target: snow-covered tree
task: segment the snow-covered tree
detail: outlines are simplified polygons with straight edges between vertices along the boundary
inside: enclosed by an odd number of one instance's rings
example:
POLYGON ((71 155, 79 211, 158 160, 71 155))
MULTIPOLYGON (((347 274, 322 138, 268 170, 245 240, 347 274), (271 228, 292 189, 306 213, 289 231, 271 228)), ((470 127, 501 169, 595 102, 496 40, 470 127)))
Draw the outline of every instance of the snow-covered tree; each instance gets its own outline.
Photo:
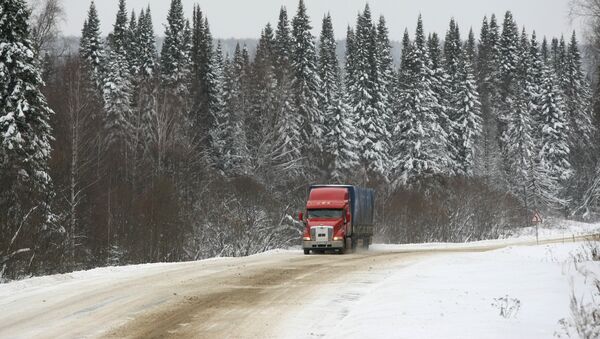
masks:
POLYGON ((117 143, 118 152, 125 152, 123 148, 129 141, 132 136, 132 98, 134 90, 131 80, 131 72, 127 54, 129 45, 127 21, 127 14, 125 4, 125 0, 119 0, 119 7, 113 31, 109 36, 109 52, 107 56, 106 69, 104 76, 103 87, 104 108, 106 112, 105 121, 105 137, 104 141, 105 147, 110 148, 117 143))
POLYGON ((275 59, 275 69, 277 80, 280 84, 283 80, 283 78, 289 76, 290 59, 292 48, 292 43, 291 32, 289 24, 287 10, 283 6, 280 10, 279 18, 275 34, 275 41, 273 46, 275 59))
POLYGON ((329 177, 337 182, 341 182, 351 174, 351 170, 358 164, 357 145, 355 138, 354 120, 350 112, 350 108, 344 101, 341 83, 339 64, 336 53, 336 44, 331 18, 329 14, 324 17, 319 47, 319 74, 322 80, 321 85, 321 92, 323 96, 321 106, 324 113, 325 111, 326 131, 325 139, 326 143, 324 151, 326 155, 325 164, 329 172, 329 177))
POLYGON ((352 61, 352 83, 348 84, 349 101, 356 119, 357 134, 359 146, 360 162, 363 172, 368 176, 362 179, 367 180, 371 177, 387 178, 391 161, 389 156, 390 152, 388 126, 392 107, 389 103, 391 97, 387 90, 388 85, 380 75, 377 35, 377 30, 373 24, 368 4, 358 18, 355 33, 351 44, 353 55, 347 58, 352 61))
POLYGON ((453 116, 452 120, 456 137, 454 147, 456 150, 456 159, 454 159, 457 166, 457 173, 463 175, 472 176, 474 172, 475 160, 478 140, 481 134, 481 105, 479 101, 479 96, 473 70, 468 58, 463 57, 459 63, 459 73, 455 90, 456 96, 452 103, 452 108, 453 116))
POLYGON ((550 68, 546 66, 543 72, 543 78, 540 90, 540 106, 541 114, 544 120, 544 124, 542 127, 540 157, 542 163, 548 170, 550 176, 559 182, 563 182, 571 177, 572 173, 572 166, 570 163, 570 150, 568 142, 569 126, 565 115, 563 99, 555 76, 550 68))
MULTIPOLYGON (((126 52, 127 58, 130 68, 130 72, 132 76, 132 82, 137 82, 135 78, 139 74, 140 70, 139 61, 141 59, 140 54, 139 47, 139 40, 137 36, 139 30, 138 26, 139 22, 134 10, 133 12, 132 10, 129 23, 127 27, 126 38, 127 36, 126 45, 126 52)), ((146 15, 142 11, 140 14, 140 20, 142 15, 146 15)))
POLYGON ((109 34, 108 39, 109 46, 111 50, 122 54, 126 57, 130 42, 129 37, 128 22, 128 18, 125 0, 119 0, 118 11, 116 16, 116 20, 113 26, 113 31, 109 34))
POLYGON ((463 48, 465 56, 473 68, 474 71, 477 67, 475 67, 477 62, 477 45, 472 27, 469 31, 469 32, 467 40, 464 44, 463 48))
POLYGON ((100 23, 94 1, 92 1, 88 12, 88 16, 84 24, 80 46, 79 54, 87 74, 85 75, 95 84, 98 91, 100 91, 102 87, 102 76, 103 68, 102 68, 105 56, 100 30, 100 23))
POLYGON ((276 134, 275 129, 278 114, 277 109, 279 102, 279 91, 275 67, 276 62, 275 47, 276 42, 273 30, 270 24, 267 24, 263 30, 258 44, 256 53, 249 80, 249 89, 250 93, 249 100, 251 105, 249 113, 246 117, 245 127, 248 138, 248 146, 251 155, 252 169, 260 169, 261 175, 265 175, 263 169, 270 166, 275 145, 276 134))
MULTIPOLYGON (((323 19, 319 45, 318 64, 318 72, 321 79, 321 90, 322 95, 320 104, 322 112, 327 112, 328 109, 339 95, 340 85, 340 70, 336 52, 337 44, 335 40, 331 15, 327 14, 323 19)), ((325 113, 326 128, 331 126, 329 126, 327 113, 325 113)), ((328 130, 324 130, 326 135, 328 130)))
POLYGON ((592 100, 591 89, 589 84, 586 79, 582 69, 582 63, 577 40, 576 33, 573 32, 568 48, 563 75, 563 79, 561 83, 565 101, 565 112, 569 126, 569 141, 572 149, 579 145, 584 149, 590 142, 594 132, 591 109, 592 100))
POLYGON ((182 88, 187 82, 189 76, 190 54, 190 47, 189 24, 184 17, 183 8, 181 0, 172 0, 167 18, 167 24, 165 32, 165 38, 162 47, 160 59, 161 73, 161 77, 164 83, 171 87, 178 85, 180 93, 185 94, 186 90, 182 88))
POLYGON ((50 126, 50 119, 53 114, 40 90, 43 83, 30 40, 28 22, 30 13, 24 0, 7 0, 0 3, 0 179, 2 186, 0 193, 0 238, 0 275, 19 273, 14 261, 19 260, 22 253, 31 252, 26 261, 40 255, 43 263, 43 253, 37 253, 42 244, 37 242, 48 230, 47 225, 49 213, 48 204, 52 188, 48 164, 51 152, 52 130, 50 126), (20 233, 22 225, 27 225, 27 230, 20 233))
MULTIPOLYGON (((242 90, 242 79, 245 75, 246 69, 248 66, 244 58, 242 50, 238 43, 232 60, 225 63, 223 77, 222 76, 223 85, 222 92, 223 94, 222 109, 216 112, 215 117, 215 125, 210 131, 212 147, 214 149, 215 165, 224 175, 231 176, 247 174, 249 162, 249 153, 247 141, 246 131, 244 127, 244 122, 247 108, 244 104, 242 90)), ((221 51, 217 51, 215 61, 217 71, 222 67, 223 61, 219 60, 219 55, 221 51)))
POLYGON ((139 110, 138 115, 141 115, 141 121, 140 132, 147 152, 151 144, 155 143, 158 137, 156 134, 156 123, 157 83, 156 79, 158 74, 157 70, 158 66, 157 62, 158 58, 156 47, 150 7, 141 12, 138 24, 136 37, 138 46, 139 58, 136 62, 138 66, 138 78, 139 84, 138 93, 138 102, 136 106, 139 110))
POLYGON ((309 156, 311 167, 319 163, 321 155, 324 135, 324 120, 323 113, 319 107, 320 99, 321 80, 318 74, 317 63, 317 57, 314 38, 311 32, 312 28, 306 9, 304 1, 300 0, 297 12, 292 23, 292 29, 293 47, 291 55, 292 83, 292 91, 294 99, 295 112, 300 116, 303 146, 303 153, 309 156))
MULTIPOLYGON (((517 107, 518 85, 519 40, 518 29, 511 12, 509 10, 505 15, 502 32, 499 43, 499 76, 500 80, 498 97, 496 104, 499 113, 500 127, 500 131, 506 131, 507 126, 507 121, 510 120, 510 116, 514 111, 520 109, 517 107)), ((506 147, 509 140, 504 140, 502 144, 502 148, 506 147)))
POLYGON ((394 115, 395 100, 397 99, 397 75, 394 69, 392 53, 392 49, 389 37, 389 31, 384 16, 380 16, 377 26, 376 39, 377 78, 378 93, 377 103, 379 112, 379 119, 383 120, 385 127, 385 134, 379 136, 385 139, 385 145, 386 151, 382 153, 387 162, 385 172, 387 176, 391 175, 393 164, 390 153, 391 151, 391 132, 394 127, 393 115, 394 115))
POLYGON ((434 90, 433 73, 424 34, 422 19, 419 16, 414 44, 406 57, 406 77, 406 86, 401 89, 400 97, 401 107, 394 131, 397 139, 395 151, 395 162, 397 174, 396 180, 401 184, 405 184, 414 179, 422 176, 438 174, 442 173, 447 163, 447 156, 446 151, 447 143, 446 134, 439 122, 439 117, 435 114, 439 109, 438 97, 434 90))
POLYGON ((192 79, 191 87, 192 105, 191 120, 193 133, 197 141, 205 140, 202 144, 207 145, 207 135, 212 126, 215 109, 214 105, 216 98, 219 94, 215 90, 215 76, 212 65, 213 57, 213 40, 208 21, 204 16, 199 6, 194 7, 192 26, 192 36, 191 59, 192 79))

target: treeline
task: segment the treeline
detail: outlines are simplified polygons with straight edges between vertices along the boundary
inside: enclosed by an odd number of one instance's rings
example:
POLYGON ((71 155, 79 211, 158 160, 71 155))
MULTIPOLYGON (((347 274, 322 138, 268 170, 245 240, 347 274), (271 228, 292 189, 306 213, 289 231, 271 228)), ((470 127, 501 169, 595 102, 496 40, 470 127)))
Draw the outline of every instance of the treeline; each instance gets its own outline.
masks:
POLYGON ((112 33, 104 40, 93 1, 83 28, 79 53, 62 58, 46 56, 43 63, 30 57, 26 19, 10 17, 8 13, 24 8, 23 0, 11 0, 2 4, 0 35, 20 47, 29 66, 11 63, 15 57, 0 49, 0 65, 20 70, 13 75, 31 86, 5 86, 0 93, 2 125, 2 188, 2 204, 0 249, 4 275, 9 277, 110 264, 190 260, 220 255, 245 255, 298 242, 301 226, 290 217, 302 207, 308 182, 353 183, 378 189, 377 231, 380 241, 406 242, 429 241, 461 241, 497 235, 502 229, 526 225, 535 210, 567 214, 587 212, 585 192, 595 178, 596 146, 590 84, 583 72, 577 38, 545 40, 520 30, 509 11, 500 25, 495 16, 484 19, 478 40, 471 29, 465 40, 453 19, 443 40, 436 33, 426 34, 420 17, 414 34, 405 31, 400 69, 394 66, 385 18, 373 19, 368 5, 348 30, 345 63, 338 61, 331 15, 323 17, 321 35, 315 38, 302 0, 293 19, 283 7, 276 26, 265 25, 254 56, 239 45, 233 55, 224 55, 219 41, 213 39, 207 17, 195 6, 191 22, 185 18, 181 0, 172 0, 161 52, 157 51, 150 7, 129 16, 125 0, 121 0, 112 33), (14 127, 32 134, 33 141, 14 134, 9 123, 20 103, 6 89, 40 91, 41 78, 22 75, 42 66, 46 85, 42 93, 26 94, 28 109, 40 117, 40 127, 14 127), (10 145, 28 145, 40 160, 23 151, 14 152, 10 145))

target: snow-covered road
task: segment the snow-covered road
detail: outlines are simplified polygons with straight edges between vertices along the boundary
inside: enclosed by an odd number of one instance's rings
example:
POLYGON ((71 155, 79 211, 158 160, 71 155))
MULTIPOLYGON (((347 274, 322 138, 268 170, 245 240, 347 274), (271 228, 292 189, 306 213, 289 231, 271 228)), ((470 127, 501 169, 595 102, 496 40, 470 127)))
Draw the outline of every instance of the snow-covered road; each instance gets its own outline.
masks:
POLYGON ((0 285, 0 338, 158 337, 221 338, 249 337, 253 338, 276 337, 303 338, 313 337, 402 338, 466 338, 548 338, 560 329, 558 321, 569 316, 569 300, 573 285, 578 293, 587 293, 585 282, 573 281, 564 263, 572 253, 581 247, 581 243, 561 243, 572 238, 559 237, 543 245, 533 246, 530 239, 490 241, 460 245, 437 244, 421 245, 375 245, 372 251, 348 255, 303 255, 299 250, 279 250, 244 258, 225 258, 186 263, 144 265, 102 269, 36 278, 0 285), (507 318, 500 315, 501 309, 508 313, 507 318))

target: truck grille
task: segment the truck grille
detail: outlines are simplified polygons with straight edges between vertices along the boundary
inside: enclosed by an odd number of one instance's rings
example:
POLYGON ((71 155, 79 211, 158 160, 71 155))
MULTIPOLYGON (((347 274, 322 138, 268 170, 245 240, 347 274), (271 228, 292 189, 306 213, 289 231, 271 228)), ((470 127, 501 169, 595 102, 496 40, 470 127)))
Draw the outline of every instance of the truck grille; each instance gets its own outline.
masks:
POLYGON ((311 238, 313 241, 324 242, 332 241, 333 237, 333 227, 329 226, 317 226, 311 228, 311 238))

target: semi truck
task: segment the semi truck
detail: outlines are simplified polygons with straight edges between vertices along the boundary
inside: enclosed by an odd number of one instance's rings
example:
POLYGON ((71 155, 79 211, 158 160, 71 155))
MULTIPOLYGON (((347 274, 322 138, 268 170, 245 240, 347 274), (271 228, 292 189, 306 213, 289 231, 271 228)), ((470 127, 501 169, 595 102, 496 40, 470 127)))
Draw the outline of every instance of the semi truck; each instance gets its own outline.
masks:
POLYGON ((305 226, 303 234, 303 248, 305 256, 311 253, 322 253, 326 251, 334 251, 340 253, 345 253, 353 251, 359 246, 367 250, 372 242, 374 211, 374 190, 350 185, 310 185, 308 192, 308 197, 305 212, 299 212, 299 220, 304 222, 305 226))

